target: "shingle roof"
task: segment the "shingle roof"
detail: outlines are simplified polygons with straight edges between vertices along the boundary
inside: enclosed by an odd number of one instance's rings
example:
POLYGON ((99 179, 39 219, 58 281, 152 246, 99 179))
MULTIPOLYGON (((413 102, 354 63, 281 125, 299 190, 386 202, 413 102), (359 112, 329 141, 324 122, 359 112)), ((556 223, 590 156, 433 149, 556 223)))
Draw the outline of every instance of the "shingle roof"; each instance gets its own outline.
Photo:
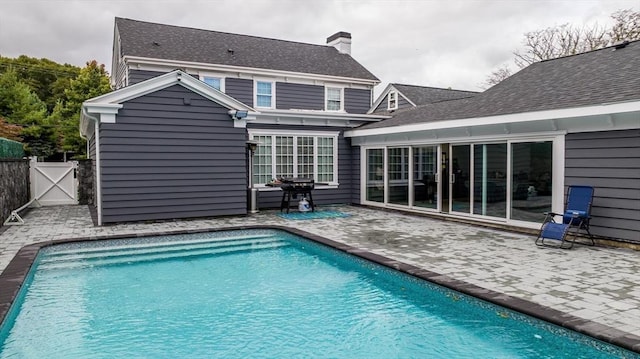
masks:
POLYGON ((379 81, 380 80, 349 55, 339 53, 333 46, 307 44, 303 43, 221 32, 152 23, 116 17, 116 27, 120 36, 122 57, 126 55, 162 59, 237 66, 354 78, 379 81))
POLYGON ((608 103, 640 100, 640 40, 629 43, 626 47, 618 49, 611 47, 571 56, 539 62, 531 65, 484 92, 469 98, 424 105, 396 112, 393 118, 365 125, 359 128, 378 128, 444 120, 471 118, 578 107, 608 103))
POLYGON ((429 104, 438 102, 471 97, 479 93, 478 92, 459 90, 447 89, 421 86, 401 84, 393 83, 392 86, 394 87, 417 106, 429 104))

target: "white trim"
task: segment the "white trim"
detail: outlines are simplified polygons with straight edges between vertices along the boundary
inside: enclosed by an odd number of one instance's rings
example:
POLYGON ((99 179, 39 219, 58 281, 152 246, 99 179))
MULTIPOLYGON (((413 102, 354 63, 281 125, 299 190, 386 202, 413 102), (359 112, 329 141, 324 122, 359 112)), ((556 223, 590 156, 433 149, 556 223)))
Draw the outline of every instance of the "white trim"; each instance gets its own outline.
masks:
POLYGON ((248 134, 251 138, 251 136, 280 135, 290 135, 311 136, 330 137, 335 136, 339 136, 340 131, 322 131, 302 130, 298 130, 262 129, 247 129, 248 134))
MULTIPOLYGON (((258 129, 247 129, 249 139, 251 140, 258 136, 282 136, 303 137, 313 137, 314 154, 313 157, 314 179, 318 182, 318 178, 317 163, 318 159, 317 142, 317 137, 329 137, 333 138, 333 181, 328 183, 327 188, 336 188, 339 184, 338 177, 339 173, 338 168, 339 147, 338 144, 340 131, 330 131, 280 130, 258 129)), ((276 143, 275 138, 272 138, 271 149, 271 154, 272 160, 271 167, 271 174, 273 178, 277 172, 276 153, 276 143)), ((294 175, 297 171, 297 143, 294 139, 293 144, 293 169, 294 175)), ((267 188, 264 183, 254 183, 255 188, 267 188)))
MULTIPOLYGON (((564 207, 565 151, 565 134, 559 131, 553 133, 524 135, 513 138, 502 136, 494 138, 474 139, 464 139, 451 142, 438 142, 369 144, 360 146, 360 204, 368 205, 385 208, 391 208, 422 213, 433 213, 446 217, 471 219, 482 222, 493 223, 499 223, 530 228, 537 228, 539 223, 511 219, 511 200, 513 175, 512 158, 512 145, 519 143, 544 142, 551 142, 553 147, 551 158, 552 162, 552 187, 551 210, 557 212, 562 212, 564 207), (451 189, 451 176, 452 166, 449 164, 449 173, 442 173, 442 144, 449 144, 447 161, 451 161, 452 147, 458 145, 470 145, 470 170, 473 174, 473 158, 474 144, 503 143, 507 145, 506 202, 506 217, 502 218, 473 213, 473 207, 470 208, 470 213, 452 211, 451 202, 452 191, 450 189, 448 198, 442 198, 442 183, 447 180, 451 189), (388 178, 388 148, 408 147, 410 152, 410 165, 413 158, 412 150, 417 146, 437 146, 437 161, 438 195, 439 199, 436 210, 429 208, 423 208, 410 205, 401 205, 389 203, 388 192, 389 183, 388 178), (383 202, 370 201, 366 199, 368 161, 367 150, 383 150, 383 168, 384 197, 383 202), (442 206, 446 200, 449 204, 449 213, 442 213, 442 206)), ((470 198, 474 199, 473 185, 470 189, 470 198)), ((408 203, 413 203, 411 195, 408 203)))
POLYGON ((382 103, 382 101, 387 95, 392 88, 397 91, 393 85, 394 84, 388 84, 371 106, 370 110, 368 112, 369 114, 375 111, 378 106, 382 103))
POLYGON ((405 125, 370 129, 356 129, 345 132, 345 137, 357 137, 406 133, 466 127, 474 127, 486 125, 507 124, 538 121, 547 121, 551 120, 606 115, 629 112, 640 112, 640 101, 625 102, 563 109, 528 112, 513 114, 459 119, 427 122, 409 125, 405 125))
POLYGON ((244 121, 234 121, 234 127, 242 128, 246 126, 246 121, 254 118, 258 113, 256 110, 206 84, 198 79, 181 71, 177 70, 150 79, 88 100, 83 103, 83 111, 80 121, 80 126, 81 134, 85 136, 87 129, 87 122, 94 118, 98 121, 106 123, 115 123, 118 110, 123 107, 121 103, 136 98, 164 89, 177 84, 186 88, 196 93, 229 109, 248 111, 249 115, 244 121), (98 117, 88 116, 92 114, 98 117))
POLYGON ((254 108, 258 108, 262 110, 265 109, 275 109, 276 105, 276 90, 275 79, 255 78, 253 80, 253 104, 254 108), (259 82, 266 83, 271 83, 271 103, 269 107, 263 106, 258 106, 257 100, 258 96, 257 90, 259 82))
POLYGON ((347 127, 353 128, 369 122, 378 122, 391 116, 378 116, 362 114, 350 114, 342 112, 328 112, 320 110, 273 110, 261 109, 260 114, 248 122, 254 124, 266 124, 289 125, 322 126, 347 127))
POLYGON ((552 212, 560 213, 564 213, 564 191, 565 169, 565 136, 556 136, 552 141, 552 212))
MULTIPOLYGON (((372 87, 380 83, 380 80, 371 80, 367 79, 337 76, 313 74, 269 69, 263 69, 248 67, 215 64, 161 59, 144 57, 140 57, 125 55, 122 59, 130 66, 137 65, 152 65, 161 66, 167 68, 191 68, 195 70, 206 70, 214 72, 245 73, 259 76, 274 77, 279 77, 309 79, 314 80, 339 82, 349 84, 367 85, 372 87)), ((144 69, 144 66, 138 66, 138 69, 144 69)))
POLYGON ((150 79, 85 101, 83 105, 98 104, 109 104, 120 103, 178 84, 186 88, 228 108, 246 110, 252 112, 256 112, 254 109, 231 97, 215 89, 196 78, 180 70, 176 70, 150 79))
POLYGON ((344 107, 345 106, 344 99, 345 93, 345 89, 344 87, 339 85, 325 84, 324 91, 324 109, 326 112, 333 113, 346 113, 344 107), (328 104, 329 100, 328 95, 329 89, 335 90, 339 90, 340 92, 340 108, 337 110, 329 110, 328 108, 328 104))
POLYGON ((102 201, 101 190, 102 186, 101 175, 101 167, 100 144, 99 121, 94 121, 95 130, 94 128, 95 145, 96 151, 95 150, 96 172, 96 202, 97 216, 98 226, 101 226, 103 221, 102 218, 102 201))

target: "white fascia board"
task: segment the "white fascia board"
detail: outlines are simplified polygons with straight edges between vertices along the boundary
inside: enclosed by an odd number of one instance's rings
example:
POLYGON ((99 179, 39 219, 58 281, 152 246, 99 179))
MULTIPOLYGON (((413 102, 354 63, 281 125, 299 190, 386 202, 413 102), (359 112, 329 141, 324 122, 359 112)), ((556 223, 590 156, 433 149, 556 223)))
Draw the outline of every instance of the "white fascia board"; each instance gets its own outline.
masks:
POLYGON ((631 112, 640 112, 640 101, 631 101, 618 103, 604 104, 574 108, 520 113, 504 115, 460 119, 428 122, 409 125, 387 127, 371 129, 356 129, 345 132, 345 137, 355 137, 370 136, 411 132, 426 131, 451 128, 472 127, 490 125, 561 119, 593 116, 631 112))
MULTIPOLYGON (((410 99, 401 92, 399 91, 396 92, 403 97, 408 102, 413 106, 416 107, 418 106, 410 99)), ((399 101, 399 99, 396 100, 399 101)))
POLYGON ((123 104, 101 103, 84 103, 83 106, 87 113, 99 115, 99 121, 102 123, 114 123, 117 121, 115 119, 119 109, 123 107, 123 104))
POLYGON ((393 87, 393 84, 388 84, 378 97, 368 112, 368 113, 372 113, 380 104, 382 101, 382 99, 386 97, 393 87))
POLYGON ((226 107, 230 109, 243 110, 256 113, 257 111, 251 107, 215 89, 196 78, 181 71, 177 70, 117 90, 85 101, 84 106, 89 106, 92 104, 118 104, 174 85, 178 84, 186 88, 226 107))
MULTIPOLYGON (((382 102, 382 101, 392 90, 397 92, 397 94, 402 96, 405 100, 411 104, 412 106, 417 107, 417 105, 394 86, 392 85, 394 84, 389 84, 381 94, 376 101, 372 106, 368 112, 368 113, 372 113, 382 102)), ((397 98, 396 101, 399 101, 399 98, 397 98)))
POLYGON ((359 114, 350 114, 343 112, 333 112, 309 110, 299 110, 273 111, 265 110, 260 113, 260 117, 278 117, 282 118, 287 117, 292 118, 323 119, 348 120, 357 120, 371 122, 377 122, 382 120, 391 118, 391 116, 381 115, 359 114))
POLYGON ((126 55, 122 58, 128 65, 154 65, 173 68, 190 68, 218 72, 238 72, 251 74, 260 76, 277 77, 294 77, 315 80, 357 84, 371 86, 373 87, 381 82, 378 80, 371 80, 367 79, 315 74, 307 73, 303 73, 287 71, 236 66, 183 61, 179 61, 126 55))
POLYGON ((375 116, 364 114, 351 114, 309 110, 309 111, 298 110, 284 111, 272 111, 264 110, 253 119, 248 119, 248 123, 263 124, 296 125, 317 126, 326 126, 349 127, 354 128, 366 123, 379 121, 391 117, 389 116, 375 116))

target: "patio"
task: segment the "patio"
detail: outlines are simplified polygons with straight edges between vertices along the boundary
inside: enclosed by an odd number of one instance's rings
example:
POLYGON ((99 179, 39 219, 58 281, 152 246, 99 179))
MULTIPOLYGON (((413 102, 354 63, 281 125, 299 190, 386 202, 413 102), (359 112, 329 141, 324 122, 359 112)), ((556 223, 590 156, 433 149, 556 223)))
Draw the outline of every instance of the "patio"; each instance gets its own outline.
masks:
POLYGON ((25 225, 3 227, 4 232, 0 233, 0 271, 4 270, 19 249, 28 244, 51 240, 79 238, 93 238, 114 235, 136 235, 253 225, 275 225, 295 228, 459 280, 551 308, 570 315, 614 328, 633 335, 629 339, 636 342, 635 348, 640 348, 640 284, 640 257, 637 251, 619 248, 575 246, 571 251, 535 247, 534 236, 500 231, 395 212, 350 206, 331 207, 351 215, 345 218, 306 220, 287 220, 278 216, 279 211, 265 211, 249 216, 146 223, 129 223, 100 227, 94 226, 87 206, 60 206, 33 209, 25 217, 25 225))

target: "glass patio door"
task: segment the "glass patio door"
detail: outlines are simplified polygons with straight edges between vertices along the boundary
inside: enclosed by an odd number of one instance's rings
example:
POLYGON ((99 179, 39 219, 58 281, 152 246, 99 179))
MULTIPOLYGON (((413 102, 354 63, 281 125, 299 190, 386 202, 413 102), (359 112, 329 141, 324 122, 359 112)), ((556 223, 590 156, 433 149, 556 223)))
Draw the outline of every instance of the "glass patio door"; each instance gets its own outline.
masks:
POLYGON ((471 145, 451 145, 451 155, 450 174, 449 178, 450 186, 450 211, 467 214, 471 213, 471 178, 470 174, 471 164, 471 145))
POLYGON ((401 147, 399 148, 388 148, 387 153, 387 173, 387 182, 388 204, 409 205, 409 147, 401 147))
POLYGON ((413 206, 418 207, 436 209, 438 196, 438 181, 437 176, 438 172, 437 151, 437 146, 417 146, 412 148, 413 156, 413 206))

